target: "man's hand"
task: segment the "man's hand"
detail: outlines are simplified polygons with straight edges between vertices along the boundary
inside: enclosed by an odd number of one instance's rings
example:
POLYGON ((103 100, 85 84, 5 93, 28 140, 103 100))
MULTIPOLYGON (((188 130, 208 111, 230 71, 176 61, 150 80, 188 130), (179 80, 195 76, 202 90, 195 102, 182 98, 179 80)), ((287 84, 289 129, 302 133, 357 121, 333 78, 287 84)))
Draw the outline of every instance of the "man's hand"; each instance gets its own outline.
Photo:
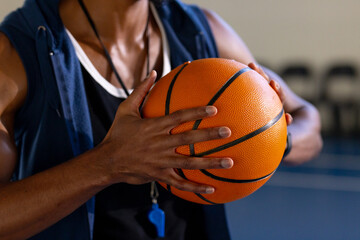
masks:
MULTIPOLYGON (((260 66, 254 63, 249 63, 248 66, 252 69, 259 73, 263 78, 268 81, 269 85, 272 87, 279 97, 282 103, 284 104, 286 100, 286 97, 279 83, 269 77, 260 66)), ((286 113, 285 118, 286 116, 287 125, 289 125, 291 124, 293 120, 292 116, 288 113, 286 113)))
POLYGON ((167 116, 156 118, 142 119, 139 111, 139 107, 144 98, 156 79, 156 73, 154 70, 149 76, 119 107, 113 124, 104 140, 99 147, 106 150, 104 158, 108 160, 109 171, 113 182, 125 182, 131 184, 142 184, 153 181, 160 181, 173 186, 181 190, 202 193, 210 193, 214 192, 214 188, 209 186, 200 185, 183 179, 174 171, 175 168, 192 169, 204 169, 231 168, 234 162, 229 158, 198 158, 180 155, 175 152, 176 148, 183 145, 188 145, 193 143, 229 137, 231 133, 230 129, 226 127, 220 127, 208 129, 194 130, 172 135, 170 131, 177 126, 183 123, 216 115, 217 111, 215 107, 210 106, 178 111, 167 116))

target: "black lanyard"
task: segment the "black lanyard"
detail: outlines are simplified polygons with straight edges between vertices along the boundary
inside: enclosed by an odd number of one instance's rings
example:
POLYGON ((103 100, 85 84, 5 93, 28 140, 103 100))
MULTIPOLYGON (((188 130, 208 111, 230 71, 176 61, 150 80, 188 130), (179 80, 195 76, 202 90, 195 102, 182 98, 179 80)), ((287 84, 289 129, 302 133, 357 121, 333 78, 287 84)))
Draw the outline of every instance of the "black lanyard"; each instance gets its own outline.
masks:
MULTIPOLYGON (((92 19, 86 7, 83 2, 83 0, 78 0, 79 3, 83 11, 86 16, 89 23, 94 32, 102 47, 106 57, 118 81, 124 90, 127 96, 129 96, 130 95, 125 85, 117 71, 110 55, 102 40, 92 19)), ((150 41, 148 27, 149 26, 150 10, 149 12, 145 29, 146 39, 146 49, 147 53, 146 57, 147 63, 147 76, 150 72, 149 67, 150 69, 149 62, 150 62, 149 57, 149 49, 150 41)))

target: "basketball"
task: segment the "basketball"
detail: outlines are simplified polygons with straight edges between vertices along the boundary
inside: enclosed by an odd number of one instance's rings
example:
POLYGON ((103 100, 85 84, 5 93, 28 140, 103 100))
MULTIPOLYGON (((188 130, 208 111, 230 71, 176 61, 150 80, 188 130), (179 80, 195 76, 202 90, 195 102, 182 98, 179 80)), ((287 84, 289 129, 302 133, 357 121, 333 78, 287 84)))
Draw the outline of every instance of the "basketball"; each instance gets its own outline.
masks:
POLYGON ((232 134, 229 138, 207 141, 177 148, 176 152, 180 154, 198 157, 229 157, 233 159, 235 165, 230 169, 210 169, 196 170, 174 169, 177 173, 185 179, 195 182, 213 186, 216 191, 212 194, 199 194, 179 190, 163 183, 159 183, 173 194, 186 200, 202 204, 220 204, 236 200, 247 196, 257 190, 273 175, 280 163, 286 146, 287 130, 285 115, 282 104, 277 94, 262 76, 247 66, 233 60, 211 58, 187 62, 176 68, 158 81, 148 94, 141 112, 144 118, 158 117, 170 114, 178 110, 209 105, 217 106, 218 112, 214 117, 202 119, 192 122, 188 122, 173 129, 170 133, 175 134, 190 130, 225 126, 231 129, 232 134))

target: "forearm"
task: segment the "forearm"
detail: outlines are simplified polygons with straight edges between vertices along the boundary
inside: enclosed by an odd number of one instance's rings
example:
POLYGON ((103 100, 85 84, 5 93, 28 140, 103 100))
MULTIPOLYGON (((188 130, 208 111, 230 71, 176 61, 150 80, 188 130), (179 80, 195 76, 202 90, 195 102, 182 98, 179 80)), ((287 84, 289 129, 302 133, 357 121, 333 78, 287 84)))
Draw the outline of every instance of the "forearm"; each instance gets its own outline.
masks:
POLYGON ((286 112, 291 114, 293 118, 292 125, 288 126, 288 130, 291 134, 292 148, 290 152, 283 161, 284 164, 293 165, 297 165, 310 160, 316 156, 320 151, 322 147, 322 140, 320 132, 321 128, 320 117, 318 111, 313 105, 294 94, 277 74, 268 69, 264 68, 267 75, 272 79, 279 83, 285 96, 284 108, 286 112))
POLYGON ((318 113, 316 109, 310 104, 306 104, 305 106, 291 113, 294 119, 292 124, 288 126, 288 130, 291 134, 292 148, 289 154, 284 158, 283 163, 289 165, 296 165, 301 164, 312 159, 317 156, 320 151, 322 147, 322 140, 320 132, 320 118, 318 113))
POLYGON ((0 239, 25 239, 45 229, 71 213, 98 192, 108 185, 108 180, 101 166, 96 163, 101 158, 100 154, 92 150, 72 160, 48 170, 19 181, 0 186, 0 239))

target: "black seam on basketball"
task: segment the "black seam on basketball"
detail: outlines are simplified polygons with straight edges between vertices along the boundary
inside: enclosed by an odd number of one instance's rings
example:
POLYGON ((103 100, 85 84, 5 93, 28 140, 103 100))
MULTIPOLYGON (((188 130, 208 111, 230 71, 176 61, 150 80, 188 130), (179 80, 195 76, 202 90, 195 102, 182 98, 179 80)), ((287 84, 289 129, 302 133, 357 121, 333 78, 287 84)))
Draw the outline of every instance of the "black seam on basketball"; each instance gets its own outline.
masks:
POLYGON ((167 185, 167 189, 171 194, 172 190, 171 192, 171 187, 168 183, 167 185))
MULTIPOLYGON (((206 202, 210 203, 211 204, 218 204, 216 203, 215 203, 207 199, 200 194, 196 193, 193 193, 196 195, 200 198, 206 202)), ((178 171, 178 175, 182 177, 183 179, 188 180, 183 171, 181 170, 183 169, 177 169, 178 171)), ((170 191, 168 187, 168 189, 171 193, 171 189, 170 191)))
POLYGON ((206 202, 214 205, 219 204, 214 202, 213 202, 207 199, 203 196, 201 194, 195 193, 195 195, 199 197, 201 199, 206 202))
POLYGON ((178 168, 177 171, 178 171, 178 175, 182 177, 183 179, 188 180, 184 173, 182 169, 178 168))
POLYGON ((267 124, 260 128, 244 136, 233 141, 217 147, 204 152, 192 155, 193 156, 197 157, 201 157, 214 153, 221 151, 234 146, 247 140, 265 131, 273 126, 280 120, 284 113, 284 112, 283 108, 280 113, 273 119, 267 123, 267 124))
POLYGON ((274 174, 276 170, 275 170, 269 174, 266 175, 262 177, 255 179, 243 179, 245 180, 237 179, 233 179, 225 178, 214 175, 209 172, 205 170, 200 170, 202 173, 211 178, 220 181, 234 183, 250 183, 259 181, 265 179, 269 177, 273 174, 274 174))
POLYGON ((190 152, 190 156, 192 156, 195 152, 194 144, 190 144, 189 147, 190 152))
POLYGON ((179 75, 185 67, 189 65, 189 63, 185 63, 181 68, 176 74, 172 80, 169 86, 168 93, 167 91, 167 96, 165 106, 165 115, 169 115, 170 107, 170 101, 173 88, 176 81, 179 75))
POLYGON ((242 74, 251 70, 251 68, 247 67, 240 70, 231 77, 219 90, 213 97, 209 102, 208 105, 213 105, 221 95, 236 79, 242 74))
MULTIPOLYGON (((225 82, 225 83, 212 98, 207 105, 209 106, 214 104, 218 99, 231 84, 242 74, 251 70, 252 70, 251 68, 247 67, 242 69, 237 72, 225 82)), ((194 130, 198 129, 199 126, 202 120, 203 119, 198 119, 200 120, 196 120, 194 124, 192 129, 194 130)), ((194 144, 190 144, 189 149, 190 147, 190 155, 194 155, 195 153, 194 144)))
MULTIPOLYGON (((196 195, 204 201, 209 203, 212 204, 218 204, 216 203, 215 203, 207 199, 200 194, 196 193, 193 193, 196 195)), ((182 177, 183 179, 188 180, 183 171, 181 170, 183 169, 177 169, 178 171, 178 175, 182 177)), ((169 189, 169 185, 168 184, 168 189, 171 193, 171 189, 169 189)))

